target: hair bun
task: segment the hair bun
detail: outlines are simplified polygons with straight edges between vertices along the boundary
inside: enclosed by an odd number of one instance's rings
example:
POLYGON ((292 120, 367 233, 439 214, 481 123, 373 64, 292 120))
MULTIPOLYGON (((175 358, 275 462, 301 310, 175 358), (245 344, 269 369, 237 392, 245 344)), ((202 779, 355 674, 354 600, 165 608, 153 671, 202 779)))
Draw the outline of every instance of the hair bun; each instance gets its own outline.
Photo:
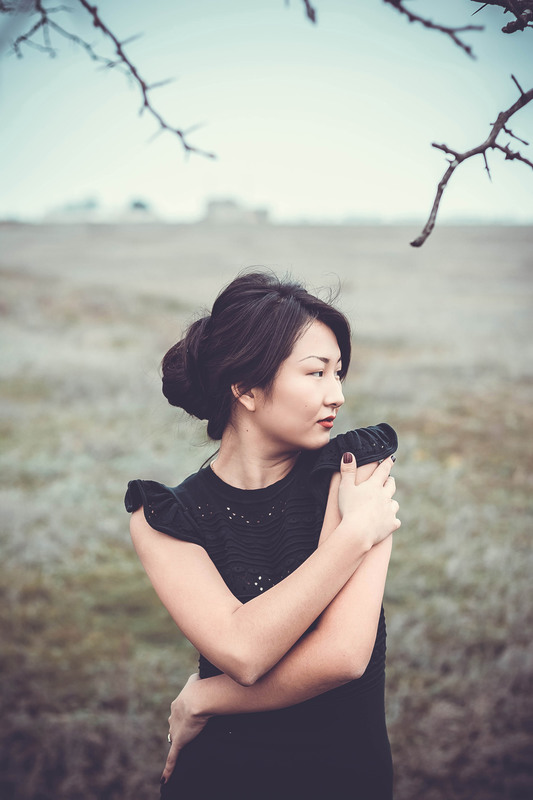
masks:
POLYGON ((185 337, 174 345, 165 355, 162 362, 162 392, 170 404, 183 409, 189 414, 203 420, 209 417, 209 394, 203 378, 200 363, 201 350, 204 349, 209 327, 210 317, 206 316, 194 322, 189 328, 185 337))

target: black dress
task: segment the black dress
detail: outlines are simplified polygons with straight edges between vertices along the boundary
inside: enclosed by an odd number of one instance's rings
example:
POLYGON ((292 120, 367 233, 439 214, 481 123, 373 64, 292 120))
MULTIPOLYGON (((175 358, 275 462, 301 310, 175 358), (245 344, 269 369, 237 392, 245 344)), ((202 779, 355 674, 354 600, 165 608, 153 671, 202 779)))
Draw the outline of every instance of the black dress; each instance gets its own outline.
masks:
MULTIPOLYGON (((258 713, 212 717, 200 735, 182 750, 171 779, 162 790, 162 797, 183 800, 313 800, 390 800, 392 796, 392 766, 384 709, 386 628, 382 609, 372 656, 363 677, 289 708, 258 713)), ((394 454, 398 443, 394 430, 385 423, 338 436, 321 450, 302 453, 292 471, 285 478, 262 490, 240 490, 225 483, 207 466, 173 489, 152 481, 131 480, 124 502, 131 513, 142 505, 150 526, 168 535, 203 546, 233 594, 244 603, 289 576, 317 547, 332 473, 338 470, 343 452, 351 451, 360 466, 394 454)), ((221 673, 200 654, 199 666, 201 679, 221 673)))

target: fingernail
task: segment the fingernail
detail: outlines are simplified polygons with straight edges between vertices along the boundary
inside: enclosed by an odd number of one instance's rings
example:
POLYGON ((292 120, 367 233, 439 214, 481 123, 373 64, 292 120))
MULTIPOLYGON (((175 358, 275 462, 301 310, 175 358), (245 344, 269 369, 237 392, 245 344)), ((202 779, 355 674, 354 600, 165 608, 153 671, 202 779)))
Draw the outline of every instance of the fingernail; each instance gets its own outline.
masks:
POLYGON ((353 461, 353 457, 352 453, 348 452, 345 452, 343 456, 343 463, 347 464, 352 462, 353 461))
POLYGON ((396 461, 396 457, 395 455, 391 455, 391 459, 394 463, 396 461))
POLYGON ((160 780, 160 784, 163 785, 166 783, 166 779, 163 775, 160 780))

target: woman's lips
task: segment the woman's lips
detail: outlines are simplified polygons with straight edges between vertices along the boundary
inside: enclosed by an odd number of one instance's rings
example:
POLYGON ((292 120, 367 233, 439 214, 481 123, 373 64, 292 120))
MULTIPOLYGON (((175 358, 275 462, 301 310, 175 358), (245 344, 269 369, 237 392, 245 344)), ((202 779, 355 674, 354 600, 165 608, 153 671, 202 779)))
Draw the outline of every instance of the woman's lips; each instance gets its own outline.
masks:
POLYGON ((333 426, 335 417, 331 417, 319 421, 319 424, 323 427, 327 429, 331 429, 333 426))

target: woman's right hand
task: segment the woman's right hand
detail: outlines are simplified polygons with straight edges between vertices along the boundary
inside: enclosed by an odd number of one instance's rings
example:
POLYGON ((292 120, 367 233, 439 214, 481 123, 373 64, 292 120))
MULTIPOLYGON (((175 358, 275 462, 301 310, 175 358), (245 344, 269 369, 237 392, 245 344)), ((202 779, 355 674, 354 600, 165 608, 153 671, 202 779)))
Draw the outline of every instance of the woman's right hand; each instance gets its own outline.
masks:
POLYGON ((357 468, 356 460, 352 453, 345 453, 341 462, 341 478, 338 496, 339 509, 342 519, 342 527, 346 526, 367 538, 370 547, 386 538, 401 526, 401 522, 396 516, 400 505, 393 498, 396 489, 395 480, 389 475, 395 460, 390 456, 377 466, 372 475, 361 483, 356 484, 357 468))
POLYGON ((199 714, 193 711, 193 700, 196 682, 200 680, 199 675, 196 673, 191 675, 180 693, 171 704, 171 713, 168 720, 169 724, 169 732, 170 748, 161 778, 161 784, 165 784, 168 780, 174 769, 180 751, 201 732, 209 719, 208 715, 199 714))

